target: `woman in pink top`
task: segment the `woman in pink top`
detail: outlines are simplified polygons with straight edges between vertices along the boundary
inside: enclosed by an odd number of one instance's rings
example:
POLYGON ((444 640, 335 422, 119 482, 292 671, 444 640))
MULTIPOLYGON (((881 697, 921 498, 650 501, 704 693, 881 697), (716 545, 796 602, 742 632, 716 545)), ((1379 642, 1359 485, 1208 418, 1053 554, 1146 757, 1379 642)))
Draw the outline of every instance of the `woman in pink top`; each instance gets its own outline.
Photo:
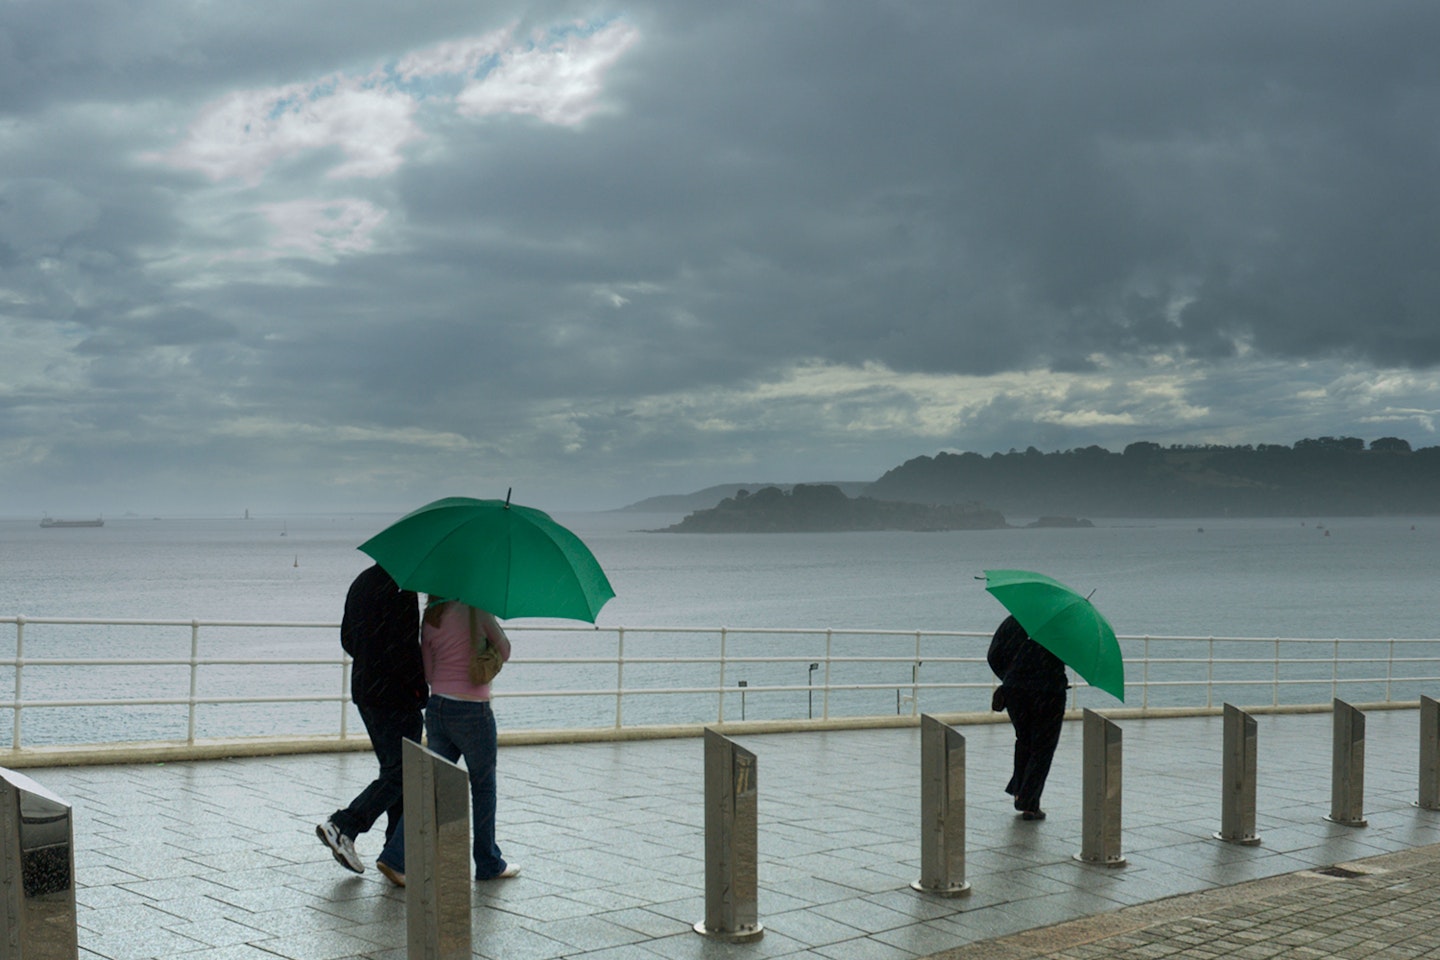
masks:
MULTIPOLYGON (((463 755, 471 786, 473 854, 477 881, 518 876, 519 867, 505 861, 495 840, 497 730, 490 704, 490 684, 472 685, 467 672, 471 654, 472 614, 477 643, 490 643, 506 661, 512 650, 507 636, 492 614, 461 602, 430 597, 427 602, 422 627, 421 654, 431 694, 424 714, 429 749, 453 763, 463 755)), ((377 864, 382 873, 398 884, 404 884, 404 853, 403 830, 396 830, 397 841, 388 843, 377 864)))

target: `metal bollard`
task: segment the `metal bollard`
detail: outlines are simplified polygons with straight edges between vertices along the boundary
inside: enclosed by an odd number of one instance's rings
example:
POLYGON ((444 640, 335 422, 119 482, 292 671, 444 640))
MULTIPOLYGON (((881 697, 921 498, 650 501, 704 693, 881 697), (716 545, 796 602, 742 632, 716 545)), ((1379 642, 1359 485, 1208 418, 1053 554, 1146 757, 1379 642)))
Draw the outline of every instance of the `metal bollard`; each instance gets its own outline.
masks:
POLYGON ((1221 830, 1213 835, 1217 840, 1247 845, 1257 845, 1262 841, 1256 833, 1257 723, 1252 716, 1228 703, 1224 707, 1224 734, 1222 776, 1222 801, 1221 830))
POLYGON ((1336 698, 1333 702, 1333 748, 1331 813, 1324 819, 1344 825, 1362 827, 1369 823, 1363 817, 1365 716, 1363 712, 1336 698))
POLYGON ((472 953, 471 912, 472 869, 471 865, 469 778, 465 770, 408 738, 403 745, 406 875, 407 957, 411 960, 470 960, 472 953))
POLYGON ((758 816, 757 767, 755 755, 709 728, 704 731, 705 919, 693 925, 696 933, 725 942, 751 942, 763 937, 763 925, 758 922, 758 816))
POLYGON ((1126 861, 1121 852, 1122 770, 1122 735, 1119 726, 1092 710, 1086 709, 1083 714, 1082 835, 1082 850, 1073 857, 1083 862, 1108 866, 1123 866, 1126 861))
POLYGON ((965 880, 965 739, 959 732, 929 715, 921 715, 921 878, 910 885, 917 891, 948 897, 967 895, 972 887, 965 880))
POLYGON ((27 776, 0 767, 0 896, 3 900, 4 938, 0 942, 0 960, 74 960, 79 956, 74 881, 74 854, 72 808, 69 804, 27 776))
POLYGON ((1420 751, 1419 798, 1416 805, 1427 810, 1440 810, 1440 701, 1421 695, 1420 700, 1420 751))

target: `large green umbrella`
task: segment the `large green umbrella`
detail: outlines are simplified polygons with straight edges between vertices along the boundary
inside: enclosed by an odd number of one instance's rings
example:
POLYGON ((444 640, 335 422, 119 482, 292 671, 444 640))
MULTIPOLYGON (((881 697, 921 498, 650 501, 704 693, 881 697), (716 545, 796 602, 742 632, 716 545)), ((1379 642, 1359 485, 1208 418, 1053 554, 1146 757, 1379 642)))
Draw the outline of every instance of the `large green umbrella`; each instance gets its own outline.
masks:
POLYGON ((594 622, 601 607, 615 594, 594 555, 575 534, 539 510, 505 501, 454 497, 434 501, 403 517, 358 547, 389 573, 402 588, 468 603, 504 619, 519 617, 550 617, 594 622))
POLYGON ((1032 570, 985 570, 986 589, 1004 605, 1031 637, 1070 666, 1090 684, 1124 700, 1124 666, 1121 652, 1113 628, 1087 598, 1061 582, 1032 570))

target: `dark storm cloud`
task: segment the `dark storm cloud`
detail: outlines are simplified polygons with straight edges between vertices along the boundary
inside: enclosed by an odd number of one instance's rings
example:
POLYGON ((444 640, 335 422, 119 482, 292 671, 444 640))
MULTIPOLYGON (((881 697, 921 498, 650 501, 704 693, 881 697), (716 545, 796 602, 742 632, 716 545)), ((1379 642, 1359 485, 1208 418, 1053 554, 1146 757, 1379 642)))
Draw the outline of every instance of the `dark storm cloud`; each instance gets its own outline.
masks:
POLYGON ((548 130, 528 128, 487 149, 495 130, 476 131, 472 149, 455 144, 451 164, 412 172, 411 211, 462 232, 483 223, 500 249, 476 252, 509 277, 582 283, 618 279, 662 285, 696 306, 702 327, 660 342, 673 355, 712 358, 717 348, 763 366, 778 356, 818 355, 849 363, 879 358, 897 368, 985 373, 1035 362, 1083 370, 1087 354, 1182 349, 1200 357, 1227 358, 1243 345, 1279 356, 1349 355, 1384 363, 1428 365, 1440 359, 1435 272, 1436 146, 1423 112, 1440 94, 1434 60, 1419 40, 1436 15, 1423 6, 1265 5, 943 5, 924 9, 873 6, 769 9, 763 21, 734 11, 673 11, 616 74, 626 116, 586 132, 585 150, 571 150, 548 130))

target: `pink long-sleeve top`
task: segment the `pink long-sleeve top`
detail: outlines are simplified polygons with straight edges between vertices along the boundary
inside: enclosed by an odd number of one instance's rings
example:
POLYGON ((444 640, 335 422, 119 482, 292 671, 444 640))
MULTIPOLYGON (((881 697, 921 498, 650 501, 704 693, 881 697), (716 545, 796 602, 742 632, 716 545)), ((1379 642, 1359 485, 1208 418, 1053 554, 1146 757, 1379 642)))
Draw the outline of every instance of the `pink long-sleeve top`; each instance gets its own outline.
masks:
POLYGON ((438 624, 432 624, 434 609, 428 610, 422 630, 421 651, 425 674, 433 694, 467 700, 490 700, 490 684, 474 685, 469 681, 468 668, 471 652, 469 613, 474 608, 477 632, 497 649, 503 661, 508 661, 511 651, 510 641, 495 617, 488 612, 456 601, 446 601, 439 605, 440 616, 438 624))

